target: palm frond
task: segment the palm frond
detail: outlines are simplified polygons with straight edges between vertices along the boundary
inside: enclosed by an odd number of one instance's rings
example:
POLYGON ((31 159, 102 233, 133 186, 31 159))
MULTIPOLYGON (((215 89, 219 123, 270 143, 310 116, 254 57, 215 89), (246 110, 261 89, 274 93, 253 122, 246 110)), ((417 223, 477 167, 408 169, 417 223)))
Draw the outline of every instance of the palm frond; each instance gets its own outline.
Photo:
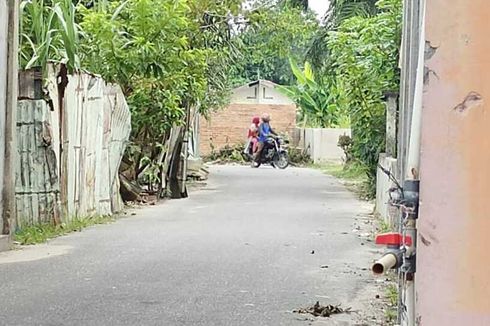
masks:
POLYGON ((350 18, 358 16, 363 17, 368 17, 376 14, 378 11, 376 4, 378 0, 331 0, 330 3, 329 8, 323 20, 323 27, 319 30, 306 54, 307 58, 312 64, 315 71, 321 70, 324 66, 328 66, 329 51, 327 44, 327 36, 330 31, 335 31, 342 22, 350 18))

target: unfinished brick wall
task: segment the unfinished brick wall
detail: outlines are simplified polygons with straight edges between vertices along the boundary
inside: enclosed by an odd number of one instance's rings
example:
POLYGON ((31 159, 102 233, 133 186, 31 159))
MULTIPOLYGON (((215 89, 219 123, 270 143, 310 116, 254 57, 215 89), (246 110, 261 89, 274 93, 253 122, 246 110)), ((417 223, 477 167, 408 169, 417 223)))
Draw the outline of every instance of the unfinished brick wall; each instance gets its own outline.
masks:
POLYGON ((286 132, 292 137, 296 123, 296 105, 256 104, 231 104, 226 108, 212 114, 209 120, 202 118, 200 125, 200 154, 203 156, 210 154, 212 149, 211 143, 216 151, 226 145, 236 145, 245 143, 247 136, 247 132, 253 116, 260 116, 264 113, 269 113, 271 116, 271 126, 277 132, 281 133, 286 132))

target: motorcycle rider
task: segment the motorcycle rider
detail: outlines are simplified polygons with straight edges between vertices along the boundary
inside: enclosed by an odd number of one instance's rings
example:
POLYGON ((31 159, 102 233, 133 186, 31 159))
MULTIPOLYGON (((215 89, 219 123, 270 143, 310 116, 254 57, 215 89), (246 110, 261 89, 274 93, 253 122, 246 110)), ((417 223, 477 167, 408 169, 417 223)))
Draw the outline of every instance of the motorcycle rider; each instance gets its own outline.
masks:
POLYGON ((258 144, 256 152, 254 154, 253 167, 258 167, 258 163, 260 162, 260 156, 268 137, 271 137, 271 135, 277 136, 277 133, 271 128, 270 123, 270 116, 268 113, 264 113, 261 118, 262 122, 259 127, 259 131, 258 144))

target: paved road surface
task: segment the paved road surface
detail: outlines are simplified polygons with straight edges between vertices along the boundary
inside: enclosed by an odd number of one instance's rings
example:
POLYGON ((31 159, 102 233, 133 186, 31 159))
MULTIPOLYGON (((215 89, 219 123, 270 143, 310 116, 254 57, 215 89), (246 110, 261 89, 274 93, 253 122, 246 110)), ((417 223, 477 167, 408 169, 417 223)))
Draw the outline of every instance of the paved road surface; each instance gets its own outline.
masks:
MULTIPOLYGON (((372 254, 351 231, 354 216, 366 212, 366 205, 358 201, 335 180, 313 170, 292 168, 282 171, 269 168, 251 169, 247 167, 214 167, 207 187, 193 192, 188 200, 168 201, 160 205, 136 210, 136 215, 51 241, 49 245, 31 248, 26 251, 0 254, 0 325, 299 325, 311 324, 304 316, 291 313, 293 309, 310 305, 319 300, 323 303, 356 305, 370 276, 368 271, 362 271, 372 258, 372 254), (33 260, 44 255, 50 258, 33 260)), ((352 325, 355 317, 344 315, 313 324, 352 325)))

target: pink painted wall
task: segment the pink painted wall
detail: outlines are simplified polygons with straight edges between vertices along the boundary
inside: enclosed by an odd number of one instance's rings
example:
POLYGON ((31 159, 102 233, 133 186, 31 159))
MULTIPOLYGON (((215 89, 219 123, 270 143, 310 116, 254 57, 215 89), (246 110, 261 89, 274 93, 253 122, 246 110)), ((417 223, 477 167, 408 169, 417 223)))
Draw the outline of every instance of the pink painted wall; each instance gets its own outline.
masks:
POLYGON ((430 70, 429 81, 425 89, 423 114, 421 168, 421 206, 419 223, 418 254, 416 281, 418 324, 428 326, 445 325, 490 325, 490 13, 490 4, 488 0, 427 0, 426 38, 437 50, 432 58, 427 60, 426 65, 430 70))

